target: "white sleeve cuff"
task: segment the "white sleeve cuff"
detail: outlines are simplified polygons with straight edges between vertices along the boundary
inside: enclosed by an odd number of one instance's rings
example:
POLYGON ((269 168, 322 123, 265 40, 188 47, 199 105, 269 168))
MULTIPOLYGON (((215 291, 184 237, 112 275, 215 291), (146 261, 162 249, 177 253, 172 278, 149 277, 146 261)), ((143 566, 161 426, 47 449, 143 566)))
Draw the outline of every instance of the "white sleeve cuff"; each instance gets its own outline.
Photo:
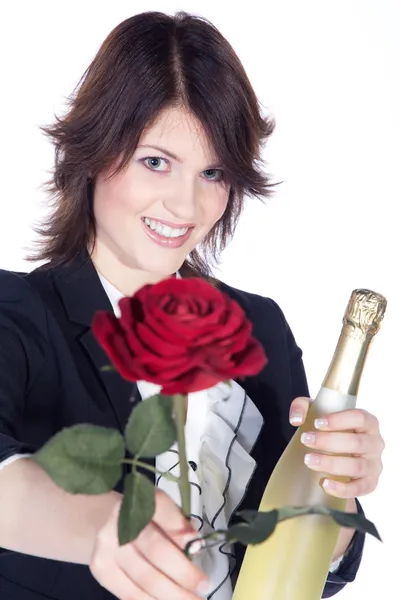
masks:
POLYGON ((13 455, 1 462, 0 463, 0 471, 5 467, 11 464, 17 460, 21 458, 26 458, 33 455, 31 454, 28 453, 24 454, 17 454, 13 455))
POLYGON ((344 555, 337 559, 337 560, 332 562, 329 571, 331 573, 335 573, 339 568, 343 560, 344 556, 344 555))

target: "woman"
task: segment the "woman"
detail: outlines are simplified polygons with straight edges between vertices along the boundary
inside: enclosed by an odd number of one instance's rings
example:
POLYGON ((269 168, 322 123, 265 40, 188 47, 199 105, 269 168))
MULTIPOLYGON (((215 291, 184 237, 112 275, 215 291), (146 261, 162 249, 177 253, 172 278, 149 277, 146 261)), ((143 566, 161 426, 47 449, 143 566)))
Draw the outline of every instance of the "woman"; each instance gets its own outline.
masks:
MULTIPOLYGON (((89 67, 66 115, 45 130, 56 146, 55 172, 49 188, 54 197, 53 212, 40 230, 40 249, 29 258, 46 262, 27 275, 0 271, 0 576, 0 597, 5 600, 138 598, 193 600, 197 597, 229 598, 244 555, 244 547, 236 544, 231 556, 217 555, 205 573, 180 552, 199 527, 184 520, 172 498, 160 486, 156 491, 156 510, 152 521, 133 543, 118 547, 116 528, 121 488, 100 496, 66 495, 28 456, 62 428, 83 422, 123 429, 134 403, 143 398, 143 386, 132 386, 116 374, 101 372, 106 358, 90 329, 95 311, 117 309, 118 298, 171 275, 205 277, 219 286, 242 305, 270 359, 264 372, 242 384, 259 424, 248 441, 248 459, 255 471, 246 475, 237 508, 257 508, 270 474, 295 429, 305 418, 310 400, 300 351, 280 309, 272 300, 237 290, 212 279, 210 265, 232 236, 246 194, 261 198, 270 195, 272 184, 260 168, 261 148, 273 131, 273 122, 260 114, 259 105, 242 66, 230 45, 208 21, 182 13, 172 16, 151 12, 130 17, 111 32, 89 67)), ((383 444, 376 418, 358 409, 330 415, 324 430, 310 443, 310 468, 350 477, 350 483, 335 483, 326 493, 348 498, 347 511, 362 510, 354 497, 372 492, 380 475, 383 444), (317 450, 326 450, 355 457, 323 457, 317 450)), ((365 536, 344 528, 340 535, 323 597, 334 595, 356 576, 365 536)), ((204 492, 200 508, 206 512, 212 487, 204 492)), ((234 512, 224 513, 226 520, 234 519, 234 512)), ((243 476, 239 465, 234 477, 243 476)))

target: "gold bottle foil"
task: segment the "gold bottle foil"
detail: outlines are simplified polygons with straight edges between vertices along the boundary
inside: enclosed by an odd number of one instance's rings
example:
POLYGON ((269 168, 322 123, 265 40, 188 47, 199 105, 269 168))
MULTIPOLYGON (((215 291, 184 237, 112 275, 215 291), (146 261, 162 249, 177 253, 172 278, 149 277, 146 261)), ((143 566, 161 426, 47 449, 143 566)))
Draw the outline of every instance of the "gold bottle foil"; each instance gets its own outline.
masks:
POLYGON ((324 387, 349 395, 357 395, 363 369, 370 345, 374 336, 378 332, 385 313, 387 302, 383 296, 370 290, 364 289, 356 289, 352 293, 343 318, 343 326, 333 358, 323 383, 324 387))

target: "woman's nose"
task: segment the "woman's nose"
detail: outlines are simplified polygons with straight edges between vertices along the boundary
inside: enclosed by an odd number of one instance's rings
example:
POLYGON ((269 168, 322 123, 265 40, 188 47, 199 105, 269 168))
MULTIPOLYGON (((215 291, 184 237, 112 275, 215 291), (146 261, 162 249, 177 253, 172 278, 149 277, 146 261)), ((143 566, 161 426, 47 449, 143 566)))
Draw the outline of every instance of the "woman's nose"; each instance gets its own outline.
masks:
POLYGON ((198 201, 198 192, 193 184, 186 184, 177 188, 173 194, 164 200, 164 205, 166 209, 181 221, 187 222, 191 222, 194 220, 196 213, 196 209, 198 201))

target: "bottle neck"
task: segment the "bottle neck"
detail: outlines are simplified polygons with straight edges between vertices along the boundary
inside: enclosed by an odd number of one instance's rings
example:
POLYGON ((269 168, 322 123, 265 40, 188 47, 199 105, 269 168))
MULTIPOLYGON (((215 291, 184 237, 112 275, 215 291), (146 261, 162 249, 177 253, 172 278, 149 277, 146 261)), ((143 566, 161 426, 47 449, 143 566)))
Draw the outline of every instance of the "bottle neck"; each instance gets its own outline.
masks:
POLYGON ((337 391, 343 394, 347 394, 357 396, 359 386, 366 358, 373 336, 365 333, 349 324, 345 324, 342 329, 334 355, 323 383, 323 387, 337 391))

